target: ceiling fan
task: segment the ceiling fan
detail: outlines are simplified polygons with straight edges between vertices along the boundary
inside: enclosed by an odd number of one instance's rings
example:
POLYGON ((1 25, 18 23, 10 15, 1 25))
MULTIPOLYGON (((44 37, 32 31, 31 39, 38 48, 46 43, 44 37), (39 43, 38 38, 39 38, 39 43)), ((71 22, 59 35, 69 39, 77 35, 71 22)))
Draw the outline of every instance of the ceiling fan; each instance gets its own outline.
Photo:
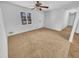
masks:
POLYGON ((43 4, 38 1, 36 1, 35 7, 31 9, 34 10, 36 8, 41 11, 43 9, 41 8, 46 8, 46 9, 50 7, 46 6, 42 6, 42 5, 43 4))

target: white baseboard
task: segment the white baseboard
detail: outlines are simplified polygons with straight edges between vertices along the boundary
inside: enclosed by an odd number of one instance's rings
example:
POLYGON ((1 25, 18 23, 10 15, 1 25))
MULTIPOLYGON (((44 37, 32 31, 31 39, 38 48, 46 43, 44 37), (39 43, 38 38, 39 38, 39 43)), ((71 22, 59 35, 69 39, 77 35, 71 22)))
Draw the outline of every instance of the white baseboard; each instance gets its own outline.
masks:
POLYGON ((62 31, 63 29, 67 27, 68 26, 60 27, 51 27, 45 26, 45 28, 46 28, 58 31, 62 31))
POLYGON ((52 27, 44 26, 45 27, 40 27, 27 30, 22 31, 24 30, 15 32, 11 33, 13 34, 8 34, 8 36, 12 36, 18 34, 25 32, 33 31, 34 30, 42 28, 46 28, 58 31, 62 31, 65 27, 60 28, 56 27, 58 28, 54 27, 56 28, 52 27))
POLYGON ((15 32, 11 33, 13 34, 8 34, 8 36, 11 36, 22 33, 31 31, 42 28, 44 27, 37 27, 39 28, 35 28, 27 30, 15 32))

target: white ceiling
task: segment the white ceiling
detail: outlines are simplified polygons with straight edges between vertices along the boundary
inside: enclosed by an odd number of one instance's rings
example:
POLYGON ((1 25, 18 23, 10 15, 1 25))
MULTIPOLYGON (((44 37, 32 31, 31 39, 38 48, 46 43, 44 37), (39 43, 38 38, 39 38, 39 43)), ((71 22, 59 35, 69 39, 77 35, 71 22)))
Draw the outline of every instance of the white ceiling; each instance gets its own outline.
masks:
MULTIPOLYGON (((62 7, 65 5, 66 5, 72 2, 73 1, 39 1, 43 4, 41 5, 49 6, 49 8, 47 9, 43 8, 44 12, 45 11, 57 8, 62 7)), ((19 5, 23 7, 29 8, 33 8, 36 2, 37 1, 8 1, 11 3, 19 5)))

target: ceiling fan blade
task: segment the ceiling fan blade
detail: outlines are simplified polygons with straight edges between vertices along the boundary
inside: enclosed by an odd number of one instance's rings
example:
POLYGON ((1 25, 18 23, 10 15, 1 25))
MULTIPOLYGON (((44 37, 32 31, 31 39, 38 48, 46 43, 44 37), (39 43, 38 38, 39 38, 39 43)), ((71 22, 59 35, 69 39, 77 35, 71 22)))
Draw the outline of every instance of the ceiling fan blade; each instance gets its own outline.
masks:
POLYGON ((38 6, 44 8, 50 8, 47 6, 38 6))

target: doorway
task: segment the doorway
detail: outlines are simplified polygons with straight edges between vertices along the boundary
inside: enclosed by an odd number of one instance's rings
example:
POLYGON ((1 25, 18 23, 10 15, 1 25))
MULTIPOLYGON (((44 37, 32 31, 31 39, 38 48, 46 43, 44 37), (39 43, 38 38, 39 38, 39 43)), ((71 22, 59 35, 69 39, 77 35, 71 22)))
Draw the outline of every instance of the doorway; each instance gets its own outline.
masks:
POLYGON ((68 26, 72 27, 73 26, 76 14, 76 12, 72 13, 69 13, 68 24, 68 26))
POLYGON ((60 32, 62 36, 63 37, 68 40, 69 40, 69 39, 71 35, 71 34, 74 24, 77 14, 77 11, 72 10, 68 10, 67 12, 66 10, 66 15, 65 19, 66 25, 64 29, 60 32))
POLYGON ((69 39, 71 32, 73 28, 76 16, 77 12, 69 12, 68 15, 68 19, 67 26, 65 30, 68 31, 67 39, 69 39))

